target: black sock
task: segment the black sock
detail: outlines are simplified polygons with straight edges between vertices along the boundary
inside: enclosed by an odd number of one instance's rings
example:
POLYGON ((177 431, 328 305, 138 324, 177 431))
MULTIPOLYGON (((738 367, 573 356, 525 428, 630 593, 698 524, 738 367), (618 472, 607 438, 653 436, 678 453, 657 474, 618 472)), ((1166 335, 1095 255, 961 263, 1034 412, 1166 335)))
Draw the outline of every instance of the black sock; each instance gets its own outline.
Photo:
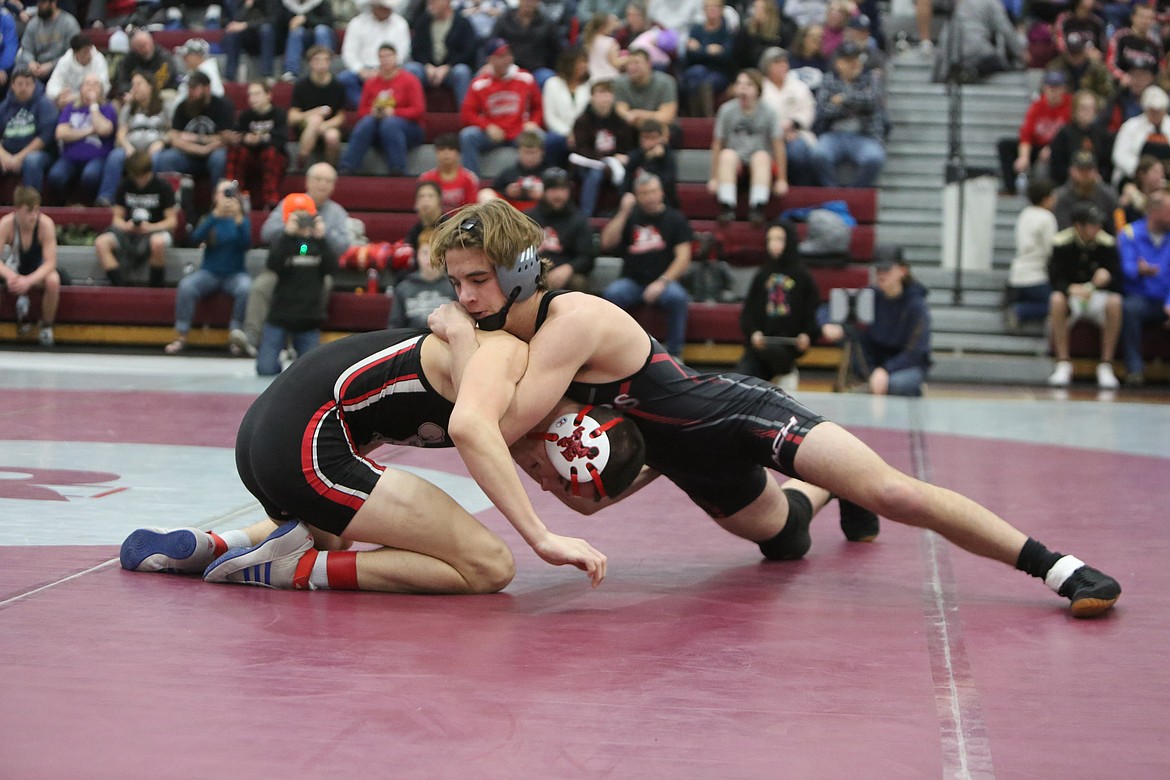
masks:
POLYGON ((107 270, 107 276, 112 286, 123 286, 123 277, 120 267, 115 267, 115 268, 107 270))
POLYGON ((164 283, 165 267, 154 267, 152 266, 149 271, 149 287, 163 287, 164 283))
POLYGON ((1048 550, 1044 545, 1029 537, 1020 553, 1016 563, 1016 568, 1034 577, 1044 579, 1054 564, 1062 557, 1061 553, 1048 550))
POLYGON ((783 529, 775 536, 758 544, 765 557, 771 560, 794 560, 803 557, 811 546, 811 540, 808 530, 813 514, 811 503, 807 496, 799 491, 791 489, 783 489, 789 504, 788 518, 783 529))

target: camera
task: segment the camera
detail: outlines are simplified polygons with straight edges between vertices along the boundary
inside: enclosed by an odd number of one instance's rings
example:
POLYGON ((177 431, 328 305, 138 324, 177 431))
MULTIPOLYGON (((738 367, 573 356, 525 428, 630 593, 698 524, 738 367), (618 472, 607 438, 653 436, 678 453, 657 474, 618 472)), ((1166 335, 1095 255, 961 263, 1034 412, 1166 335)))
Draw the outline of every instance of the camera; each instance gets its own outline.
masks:
POLYGON ((300 213, 296 215, 297 227, 301 229, 311 229, 314 225, 315 217, 307 213, 300 213))
POLYGON ((240 191, 238 185, 234 183, 224 188, 223 193, 225 197, 238 199, 240 195, 240 191))

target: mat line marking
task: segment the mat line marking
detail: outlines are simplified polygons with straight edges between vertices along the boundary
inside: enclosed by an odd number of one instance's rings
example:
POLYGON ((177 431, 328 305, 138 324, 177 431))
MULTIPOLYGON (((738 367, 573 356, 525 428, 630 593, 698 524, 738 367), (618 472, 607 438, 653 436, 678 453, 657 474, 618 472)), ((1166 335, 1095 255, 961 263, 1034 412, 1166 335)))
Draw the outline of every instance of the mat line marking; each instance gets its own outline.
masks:
MULTIPOLYGON (((105 569, 119 562, 119 558, 115 557, 95 565, 82 571, 73 573, 55 581, 45 584, 0 601, 0 609, 4 608, 32 596, 85 575, 105 569)), ((202 523, 191 526, 203 530, 209 530, 249 513, 261 507, 259 502, 252 501, 202 523)))
MULTIPOLYGON (((944 582, 943 565, 949 563, 948 550, 939 546, 939 535, 924 528, 921 545, 929 567, 929 597, 924 597, 928 629, 928 646, 936 689, 936 706, 939 714, 945 777, 966 779, 994 777, 993 763, 962 639, 952 632, 948 615, 956 610, 944 582), (966 704, 960 688, 970 692, 966 704)), ((918 407, 913 405, 908 433, 913 473, 916 478, 929 483, 932 477, 925 432, 918 407)), ((945 565, 950 591, 955 586, 949 565, 945 565)))

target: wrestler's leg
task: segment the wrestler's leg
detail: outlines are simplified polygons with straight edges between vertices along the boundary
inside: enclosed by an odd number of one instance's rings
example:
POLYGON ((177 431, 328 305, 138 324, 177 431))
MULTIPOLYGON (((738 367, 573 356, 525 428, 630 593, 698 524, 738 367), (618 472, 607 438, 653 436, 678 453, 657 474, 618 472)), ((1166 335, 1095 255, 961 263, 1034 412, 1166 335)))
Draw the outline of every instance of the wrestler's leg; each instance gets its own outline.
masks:
POLYGON ((501 590, 510 582, 515 572, 514 560, 507 545, 438 487, 408 472, 388 468, 379 479, 369 498, 347 526, 342 539, 379 544, 388 549, 356 553, 358 587, 362 590, 425 593, 486 593, 501 590))
POLYGON ((808 499, 813 515, 820 511, 830 500, 832 494, 827 490, 797 479, 790 479, 779 485, 769 476, 763 492, 753 501, 741 510, 729 516, 712 518, 724 529, 735 535, 753 542, 760 542, 774 537, 784 529, 789 514, 788 499, 784 491, 789 490, 799 491, 808 499))

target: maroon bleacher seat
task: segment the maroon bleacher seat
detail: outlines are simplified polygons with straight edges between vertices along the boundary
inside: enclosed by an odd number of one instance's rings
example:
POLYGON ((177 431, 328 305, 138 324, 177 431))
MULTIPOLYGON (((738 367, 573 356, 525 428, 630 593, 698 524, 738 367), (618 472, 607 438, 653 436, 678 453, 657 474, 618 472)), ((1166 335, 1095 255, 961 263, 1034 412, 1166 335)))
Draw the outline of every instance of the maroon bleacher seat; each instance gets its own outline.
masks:
MULTIPOLYGON (((349 211, 413 211, 415 189, 417 180, 413 177, 365 176, 340 176, 333 192, 333 199, 349 211)), ((298 174, 285 176, 282 181, 280 190, 282 195, 295 192, 304 192, 305 176, 298 174)))

